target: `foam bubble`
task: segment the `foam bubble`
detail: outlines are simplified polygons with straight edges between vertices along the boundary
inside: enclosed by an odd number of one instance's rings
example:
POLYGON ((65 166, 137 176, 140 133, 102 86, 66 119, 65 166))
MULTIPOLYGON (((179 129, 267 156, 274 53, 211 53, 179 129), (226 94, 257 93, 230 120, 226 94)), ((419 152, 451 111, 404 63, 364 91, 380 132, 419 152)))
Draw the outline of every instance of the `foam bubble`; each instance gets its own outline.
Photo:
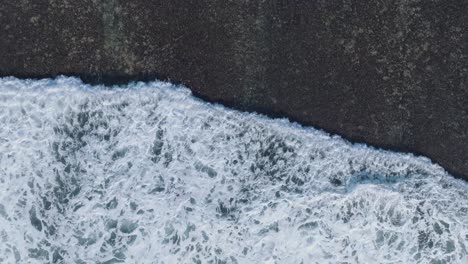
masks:
POLYGON ((140 83, 111 88, 86 86, 76 79, 62 77, 55 80, 46 79, 37 81, 0 78, 0 263, 302 263, 468 263, 468 184, 450 176, 441 168, 425 158, 379 150, 362 145, 353 144, 312 128, 305 128, 287 121, 232 110, 195 99, 187 89, 162 82, 140 83))

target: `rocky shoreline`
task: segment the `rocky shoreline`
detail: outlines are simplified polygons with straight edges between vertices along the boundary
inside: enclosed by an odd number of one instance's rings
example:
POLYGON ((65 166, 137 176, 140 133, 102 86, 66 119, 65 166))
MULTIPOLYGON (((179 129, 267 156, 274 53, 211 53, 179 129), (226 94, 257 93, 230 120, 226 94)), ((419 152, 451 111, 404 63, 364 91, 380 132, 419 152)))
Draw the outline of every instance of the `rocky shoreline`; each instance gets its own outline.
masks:
POLYGON ((468 1, 418 1, 414 0, 394 1, 217 1, 154 1, 82 0, 73 2, 48 0, 23 0, 4 3, 0 8, 0 76, 14 76, 22 78, 36 78, 53 77, 61 74, 80 77, 87 83, 121 84, 131 81, 161 79, 186 85, 199 97, 212 102, 219 102, 238 109, 285 117, 305 125, 311 125, 355 142, 363 142, 382 148, 415 153, 429 157, 457 177, 468 179, 468 37, 468 1))

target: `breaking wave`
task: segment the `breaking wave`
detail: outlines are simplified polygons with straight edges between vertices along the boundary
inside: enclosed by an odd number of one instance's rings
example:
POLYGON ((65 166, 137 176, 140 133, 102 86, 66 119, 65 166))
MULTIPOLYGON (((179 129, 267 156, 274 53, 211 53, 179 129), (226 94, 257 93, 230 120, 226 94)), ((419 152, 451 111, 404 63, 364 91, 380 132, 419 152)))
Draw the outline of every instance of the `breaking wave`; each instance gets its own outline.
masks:
POLYGON ((195 99, 188 89, 161 82, 136 83, 123 87, 107 88, 82 84, 78 79, 63 77, 36 81, 11 78, 0 79, 0 263, 340 263, 468 263, 468 184, 449 175, 441 168, 425 158, 379 150, 364 145, 352 144, 338 137, 282 120, 232 110, 195 99))

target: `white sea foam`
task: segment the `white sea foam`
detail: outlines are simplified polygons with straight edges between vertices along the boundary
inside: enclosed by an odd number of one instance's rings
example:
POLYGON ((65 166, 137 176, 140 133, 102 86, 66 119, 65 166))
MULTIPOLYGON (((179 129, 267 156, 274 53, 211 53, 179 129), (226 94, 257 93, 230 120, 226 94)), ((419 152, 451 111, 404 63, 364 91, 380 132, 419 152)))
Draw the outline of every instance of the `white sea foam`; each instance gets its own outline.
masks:
POLYGON ((28 81, 11 78, 0 79, 0 263, 294 263, 468 263, 468 184, 454 178, 425 158, 378 150, 362 145, 355 145, 312 128, 305 128, 287 121, 235 111, 195 99, 187 89, 160 82, 140 83, 109 89, 84 85, 78 79, 61 77, 55 80, 28 81))

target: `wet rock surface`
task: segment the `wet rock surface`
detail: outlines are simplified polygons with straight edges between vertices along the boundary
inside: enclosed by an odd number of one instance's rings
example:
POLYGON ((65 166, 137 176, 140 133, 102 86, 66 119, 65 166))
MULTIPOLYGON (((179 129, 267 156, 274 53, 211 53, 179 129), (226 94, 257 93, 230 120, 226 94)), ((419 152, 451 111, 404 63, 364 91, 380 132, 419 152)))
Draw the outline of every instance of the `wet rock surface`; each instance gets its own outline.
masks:
POLYGON ((275 116, 286 116, 303 124, 315 126, 357 142, 365 142, 376 146, 426 155, 457 176, 468 178, 468 15, 468 1, 450 0, 418 1, 414 0, 390 1, 181 1, 149 1, 88 0, 72 1, 38 0, 5 1, 0 6, 0 75, 34 78, 55 76, 60 74, 80 76, 86 82, 111 84, 122 83, 132 80, 150 80, 157 78, 185 84, 198 96, 243 110, 256 111, 275 116))

